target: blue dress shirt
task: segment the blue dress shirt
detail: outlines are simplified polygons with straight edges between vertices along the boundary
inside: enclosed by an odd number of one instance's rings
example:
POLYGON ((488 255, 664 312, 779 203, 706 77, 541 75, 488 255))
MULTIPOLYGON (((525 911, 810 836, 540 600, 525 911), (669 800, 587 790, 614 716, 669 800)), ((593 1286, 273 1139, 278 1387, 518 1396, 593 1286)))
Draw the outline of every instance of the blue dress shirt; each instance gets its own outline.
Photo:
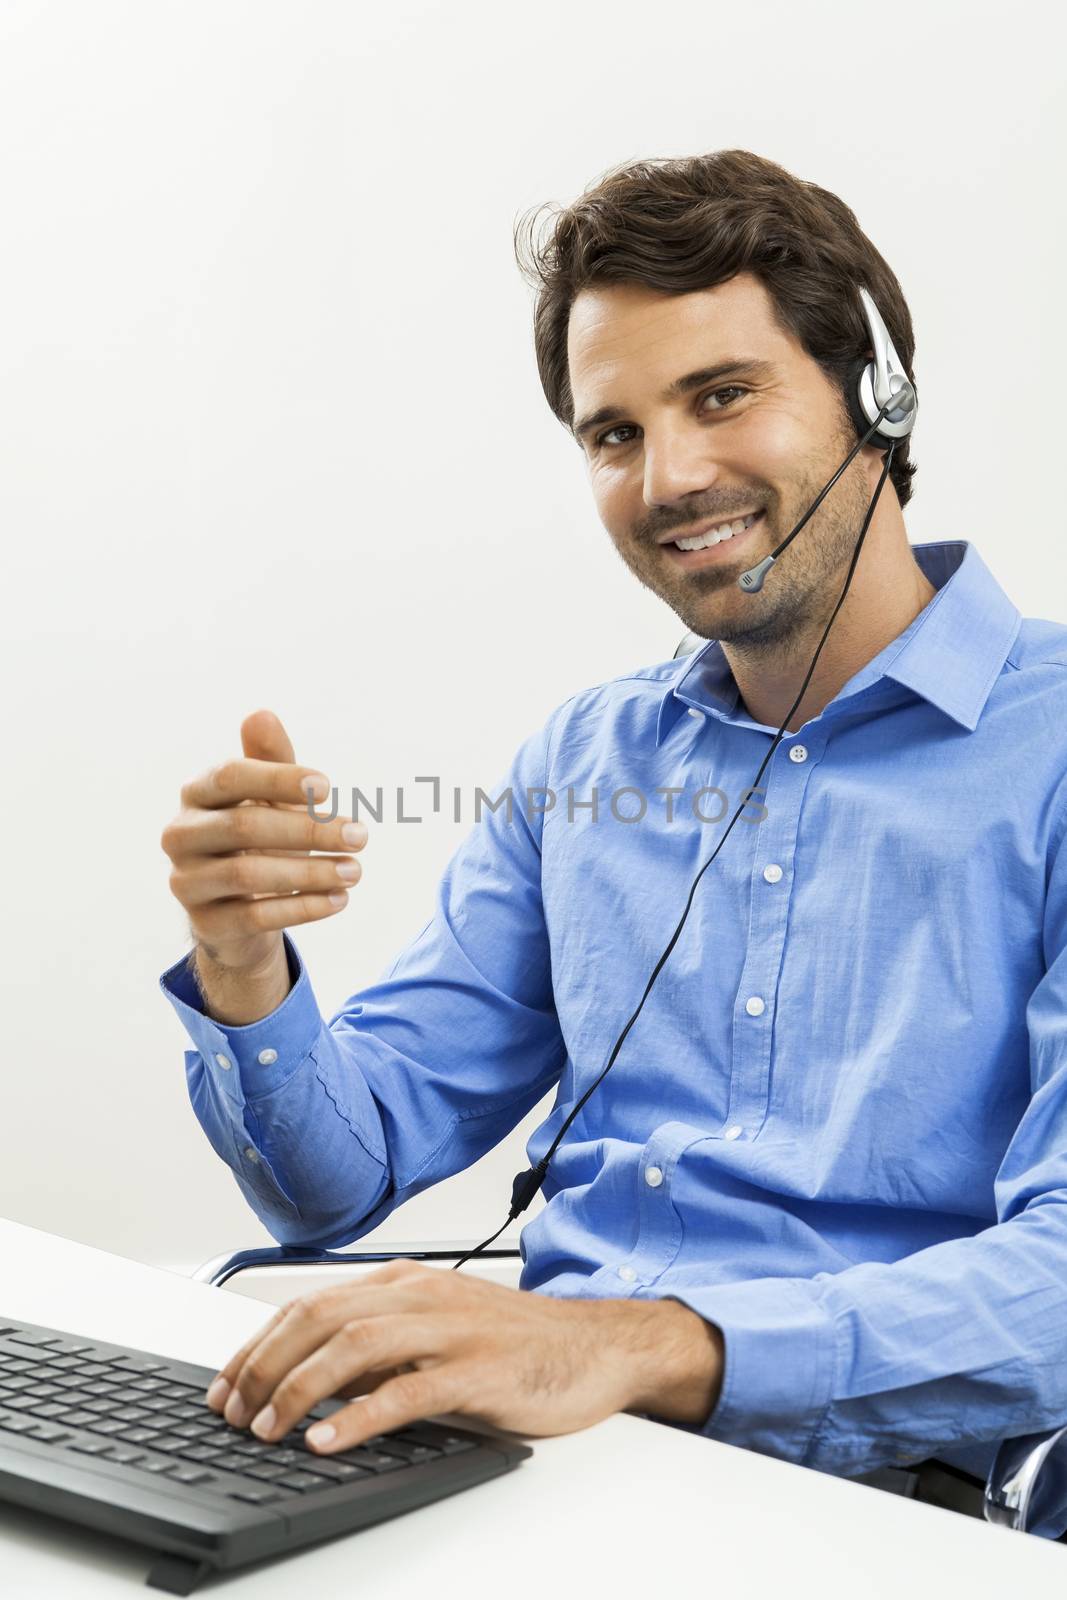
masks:
MULTIPOLYGON (((936 592, 919 616, 776 751, 761 785, 698 887, 685 927, 616 1060, 550 1163, 543 1209, 522 1229, 523 1289, 561 1296, 675 1298, 723 1330, 726 1372, 718 1405, 694 1431, 847 1477, 935 1455, 984 1476, 995 1441, 1067 1419, 1067 625, 1020 616, 970 542, 912 546, 936 592)), ((426 924, 384 973, 324 1022, 296 947, 286 940, 295 985, 276 1011, 251 1026, 224 1026, 206 1017, 185 956, 160 980, 196 1047, 184 1057, 193 1110, 254 1211, 278 1242, 339 1247, 370 1232, 408 1198, 477 1161, 555 1085, 555 1106, 526 1146, 535 1163, 606 1060, 680 917, 693 881, 750 786, 776 730, 748 716, 719 643, 710 641, 694 655, 648 666, 570 696, 527 738, 444 871, 426 924)), ((504 1191, 484 1235, 507 1216, 504 1191)))

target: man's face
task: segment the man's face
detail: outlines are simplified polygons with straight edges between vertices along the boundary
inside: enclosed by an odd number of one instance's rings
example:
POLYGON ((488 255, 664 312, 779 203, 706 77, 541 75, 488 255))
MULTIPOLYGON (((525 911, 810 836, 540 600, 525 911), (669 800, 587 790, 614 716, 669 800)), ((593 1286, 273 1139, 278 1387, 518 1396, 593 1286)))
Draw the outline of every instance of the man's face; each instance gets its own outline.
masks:
POLYGON ((576 427, 606 406, 618 413, 583 432, 581 439, 599 515, 624 561, 642 584, 661 597, 690 629, 703 637, 770 645, 787 638, 802 621, 827 615, 838 595, 884 460, 871 446, 862 449, 754 595, 738 589, 737 578, 775 548, 800 519, 857 440, 840 395, 795 338, 778 327, 766 288, 745 272, 714 288, 672 297, 631 283, 585 289, 574 299, 568 327, 568 357, 576 427), (748 531, 703 550, 683 554, 672 541, 712 521, 738 521, 751 510, 761 514, 748 531), (736 360, 759 364, 750 372, 726 371, 666 399, 663 394, 677 379, 736 360))

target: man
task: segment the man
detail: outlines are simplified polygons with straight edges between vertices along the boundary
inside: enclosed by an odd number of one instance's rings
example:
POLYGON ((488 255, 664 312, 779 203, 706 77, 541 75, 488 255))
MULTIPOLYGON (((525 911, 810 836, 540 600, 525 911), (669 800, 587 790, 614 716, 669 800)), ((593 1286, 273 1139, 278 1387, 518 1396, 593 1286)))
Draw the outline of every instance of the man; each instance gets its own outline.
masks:
MULTIPOLYGON (((361 1397, 308 1442, 328 1452, 425 1415, 459 1411, 532 1435, 565 1432, 627 1409, 847 1477, 933 1457, 982 1479, 997 1439, 1067 1419, 1067 848, 1067 626, 1022 617, 967 541, 910 546, 902 517, 914 473, 906 441, 895 453, 846 598, 758 792, 699 885, 680 936, 612 1067, 549 1162, 545 1206, 522 1232, 522 1291, 404 1265, 289 1304, 227 1364, 208 1396, 232 1423, 278 1439, 324 1395, 361 1397)), ((337 1247, 366 1234, 405 1200, 490 1150, 554 1084, 557 1102, 527 1148, 537 1162, 604 1064, 683 910, 691 887, 783 724, 838 600, 885 457, 864 446, 755 594, 736 579, 782 542, 858 440, 843 394, 851 362, 870 353, 857 288, 867 286, 912 377, 911 320, 894 276, 841 200, 746 151, 618 170, 561 216, 537 261, 536 357, 547 398, 583 450, 598 512, 626 566, 708 645, 572 695, 521 745, 503 782, 516 807, 486 811, 448 863, 429 922, 384 975, 324 1023, 296 948, 280 931, 342 910, 367 827, 309 817, 304 786, 329 792, 268 711, 242 724, 244 756, 190 783, 162 841, 197 945, 161 981, 197 1048, 186 1056, 191 1101, 207 1135, 274 1238, 337 1247), (700 549, 692 541, 727 522, 730 535, 700 549)))

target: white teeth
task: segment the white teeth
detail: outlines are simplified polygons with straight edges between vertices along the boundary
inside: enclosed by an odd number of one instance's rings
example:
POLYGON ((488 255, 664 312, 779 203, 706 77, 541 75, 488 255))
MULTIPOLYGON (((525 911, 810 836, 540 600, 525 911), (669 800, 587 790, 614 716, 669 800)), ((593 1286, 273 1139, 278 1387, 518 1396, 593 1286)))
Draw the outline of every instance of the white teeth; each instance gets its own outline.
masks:
POLYGON ((673 541, 678 549, 687 551, 708 548, 744 532, 756 519, 759 513, 754 513, 731 524, 726 524, 710 531, 705 535, 673 541))

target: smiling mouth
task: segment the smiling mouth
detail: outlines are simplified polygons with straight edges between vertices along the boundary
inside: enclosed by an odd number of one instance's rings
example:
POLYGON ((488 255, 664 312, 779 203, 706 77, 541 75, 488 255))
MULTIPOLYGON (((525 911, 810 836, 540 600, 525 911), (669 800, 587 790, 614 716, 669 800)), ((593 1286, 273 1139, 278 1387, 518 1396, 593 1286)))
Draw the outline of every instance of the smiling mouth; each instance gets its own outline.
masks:
POLYGON ((684 567, 699 565, 726 559, 731 552, 731 547, 748 539, 753 529, 761 524, 765 511, 760 511, 721 526, 699 537, 682 537, 677 541, 667 541, 660 546, 674 563, 684 567))

